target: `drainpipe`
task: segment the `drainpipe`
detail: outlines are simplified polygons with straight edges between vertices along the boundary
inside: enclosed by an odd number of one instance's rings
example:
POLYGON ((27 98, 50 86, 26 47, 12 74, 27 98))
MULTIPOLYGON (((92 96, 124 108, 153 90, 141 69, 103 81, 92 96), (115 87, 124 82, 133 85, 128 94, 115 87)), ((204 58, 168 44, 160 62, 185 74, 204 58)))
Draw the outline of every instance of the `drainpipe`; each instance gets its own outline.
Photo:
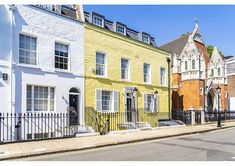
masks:
POLYGON ((13 87, 12 83, 13 81, 12 82, 13 71, 13 40, 14 42, 13 37, 14 29, 13 25, 14 27, 13 20, 14 15, 13 13, 15 9, 15 6, 13 5, 9 5, 11 24, 11 42, 10 49, 11 47, 10 54, 10 110, 12 114, 13 112, 13 89, 12 91, 13 87))
POLYGON ((170 82, 171 84, 170 77, 170 63, 171 61, 169 57, 166 58, 168 65, 168 115, 170 120, 171 118, 171 108, 170 101, 171 97, 170 92, 170 82))

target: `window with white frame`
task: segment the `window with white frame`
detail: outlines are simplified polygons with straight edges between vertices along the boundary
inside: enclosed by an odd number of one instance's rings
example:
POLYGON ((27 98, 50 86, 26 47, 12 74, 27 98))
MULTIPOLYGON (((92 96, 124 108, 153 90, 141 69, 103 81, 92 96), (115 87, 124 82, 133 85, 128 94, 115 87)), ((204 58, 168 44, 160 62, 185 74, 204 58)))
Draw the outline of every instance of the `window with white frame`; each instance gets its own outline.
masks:
POLYGON ((145 63, 144 64, 144 83, 150 83, 150 65, 145 63))
POLYGON ((150 42, 150 37, 146 35, 143 35, 142 37, 142 41, 145 43, 149 44, 150 42))
POLYGON ((117 32, 123 35, 127 34, 126 33, 126 28, 124 26, 118 25, 117 26, 117 32))
POLYGON ((55 68, 60 69, 67 70, 68 68, 68 45, 63 44, 59 43, 55 43, 55 68))
POLYGON ((165 68, 162 68, 161 66, 160 71, 160 84, 161 86, 165 86, 166 84, 166 72, 165 68))
POLYGON ((220 68, 218 68, 218 75, 219 77, 221 73, 220 72, 220 68))
POLYGON ((185 71, 189 70, 188 69, 188 64, 186 60, 185 62, 185 71))
POLYGON ((211 69, 211 74, 212 78, 214 75, 214 71, 215 70, 211 69))
POLYGON ((101 76, 105 76, 106 74, 106 66, 105 64, 106 58, 105 54, 102 53, 98 53, 97 51, 96 56, 96 75, 101 76))
POLYGON ((22 34, 20 34, 19 37, 19 63, 29 64, 34 65, 36 65, 36 55, 37 43, 37 39, 34 37, 29 36, 22 34))
POLYGON ((44 111, 54 111, 54 106, 55 94, 54 87, 37 86, 31 85, 27 85, 27 111, 37 111, 35 112, 44 111))
POLYGON ((121 59, 121 78, 125 80, 129 80, 129 60, 122 58, 121 59))
POLYGON ((99 112, 118 112, 119 110, 119 92, 117 91, 113 91, 101 90, 97 89, 96 92, 96 110, 99 112))
POLYGON ((102 111, 106 112, 110 112, 112 109, 112 92, 108 91, 102 91, 102 111))
POLYGON ((95 15, 93 15, 93 24, 98 25, 96 26, 104 27, 104 19, 95 15))
POLYGON ((192 69, 195 69, 195 60, 193 58, 192 63, 192 69))
POLYGON ((158 94, 152 95, 154 94, 144 94, 144 111, 149 112, 158 112, 158 107, 159 99, 158 94))

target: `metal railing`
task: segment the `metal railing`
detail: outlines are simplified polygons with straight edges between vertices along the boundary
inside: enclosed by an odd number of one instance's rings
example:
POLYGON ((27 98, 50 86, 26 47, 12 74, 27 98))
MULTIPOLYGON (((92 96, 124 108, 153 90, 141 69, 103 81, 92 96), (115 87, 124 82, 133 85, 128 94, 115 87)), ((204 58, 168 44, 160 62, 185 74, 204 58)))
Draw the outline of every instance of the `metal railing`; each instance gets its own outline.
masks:
POLYGON ((86 125, 91 126, 95 131, 100 133, 101 134, 106 134, 111 131, 131 130, 134 129, 143 128, 156 127, 158 124, 158 120, 160 117, 165 118, 168 116, 168 113, 155 113, 144 111, 144 109, 141 109, 122 112, 98 112, 94 110, 94 109, 90 107, 85 109, 85 114, 86 112, 85 119, 86 125))
POLYGON ((72 137, 74 136, 77 129, 77 128, 78 127, 69 125, 69 114, 65 113, 13 113, 15 114, 7 113, 0 113, 0 143, 9 142, 44 139, 60 138, 67 137, 72 137))
MULTIPOLYGON (((214 122, 218 121, 218 117, 220 116, 222 122, 225 122, 230 120, 234 120, 235 118, 235 111, 230 111, 224 110, 219 112, 219 113, 215 110, 206 111, 202 110, 193 110, 193 111, 195 114, 195 124, 201 124, 202 120, 201 118, 203 118, 202 115, 201 111, 205 112, 204 113, 204 121, 207 123, 214 122)), ((177 120, 179 120, 183 122, 187 125, 190 125, 192 121, 191 122, 192 114, 190 110, 186 111, 172 111, 172 119, 177 120)))
POLYGON ((172 111, 172 119, 177 120, 179 120, 186 124, 191 124, 191 112, 189 111, 172 111))

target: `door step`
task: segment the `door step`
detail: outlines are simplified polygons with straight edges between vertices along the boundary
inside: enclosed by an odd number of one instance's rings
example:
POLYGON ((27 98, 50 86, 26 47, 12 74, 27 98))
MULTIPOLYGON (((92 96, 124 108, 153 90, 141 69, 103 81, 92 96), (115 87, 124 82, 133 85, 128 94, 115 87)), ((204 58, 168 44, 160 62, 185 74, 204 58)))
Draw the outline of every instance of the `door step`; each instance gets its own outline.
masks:
POLYGON ((83 137, 96 136, 100 135, 100 134, 96 132, 91 132, 93 133, 78 133, 74 136, 79 137, 83 137))

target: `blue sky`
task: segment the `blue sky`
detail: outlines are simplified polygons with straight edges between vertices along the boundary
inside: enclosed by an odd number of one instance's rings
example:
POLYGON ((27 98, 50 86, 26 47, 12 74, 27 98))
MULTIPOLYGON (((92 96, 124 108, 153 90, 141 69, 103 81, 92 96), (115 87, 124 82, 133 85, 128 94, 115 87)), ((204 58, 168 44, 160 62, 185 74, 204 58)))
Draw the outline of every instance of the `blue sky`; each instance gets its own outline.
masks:
POLYGON ((84 10, 88 12, 94 11, 105 16, 105 18, 111 21, 117 21, 121 22, 125 24, 129 27, 138 31, 143 31, 148 33, 155 37, 156 42, 158 46, 173 40, 179 36, 184 33, 193 31, 195 23, 195 17, 199 22, 200 30, 203 36, 204 41, 207 45, 211 44, 216 46, 226 55, 235 55, 235 6, 214 6, 210 5, 208 6, 192 5, 188 6, 184 5, 173 5, 169 6, 157 5, 113 5, 85 5, 84 10))

